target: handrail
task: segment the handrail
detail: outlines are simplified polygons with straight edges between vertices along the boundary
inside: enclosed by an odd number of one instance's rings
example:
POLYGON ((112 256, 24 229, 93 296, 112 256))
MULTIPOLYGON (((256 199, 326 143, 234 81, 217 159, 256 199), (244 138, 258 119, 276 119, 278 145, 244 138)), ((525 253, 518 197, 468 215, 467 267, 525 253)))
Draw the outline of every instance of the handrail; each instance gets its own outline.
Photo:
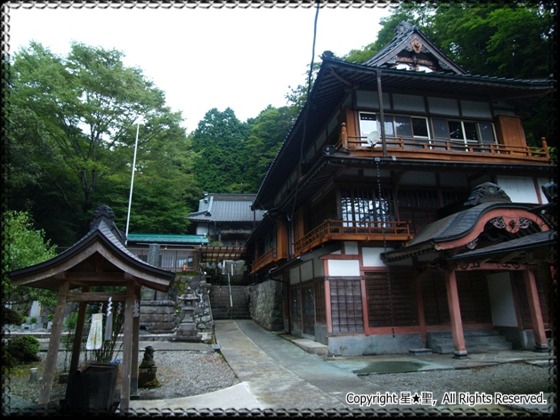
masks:
MULTIPOLYGON (((400 137, 396 138, 387 138, 386 143, 386 148, 394 151, 419 152, 425 152, 427 158, 431 154, 437 154, 453 152, 454 154, 464 152, 470 156, 475 155, 478 157, 489 158, 498 157, 506 159, 511 158, 519 158, 543 160, 550 160, 550 152, 546 139, 541 139, 542 147, 523 146, 515 145, 507 145, 495 143, 482 143, 471 141, 444 139, 435 139, 405 138, 400 137)), ((373 145, 368 144, 365 137, 347 136, 336 145, 337 149, 344 148, 351 151, 368 152, 373 153, 377 151, 381 153, 382 145, 381 140, 373 145)))
POLYGON ((252 272, 254 272, 268 264, 274 262, 276 258, 277 255, 276 248, 272 248, 256 258, 252 264, 251 266, 252 272))
POLYGON ((411 239, 410 224, 408 221, 360 221, 330 220, 325 221, 310 231, 302 238, 295 242, 294 246, 296 256, 330 240, 398 240, 405 241, 411 239))

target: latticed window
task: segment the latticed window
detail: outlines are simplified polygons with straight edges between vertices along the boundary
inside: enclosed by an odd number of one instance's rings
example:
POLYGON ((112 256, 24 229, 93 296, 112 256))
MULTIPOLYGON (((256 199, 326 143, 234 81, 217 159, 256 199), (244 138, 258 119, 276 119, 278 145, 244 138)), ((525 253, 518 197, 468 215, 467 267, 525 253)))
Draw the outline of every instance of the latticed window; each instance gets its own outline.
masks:
POLYGON ((424 226, 438 219, 438 211, 442 208, 453 204, 457 204, 463 202, 468 193, 459 189, 451 191, 438 191, 434 189, 403 189, 398 192, 399 216, 399 220, 406 220, 411 222, 412 233, 416 233, 424 226))
POLYGON ((362 302, 361 289, 361 281, 359 277, 355 279, 330 279, 331 308, 332 324, 333 333, 351 333, 364 331, 362 302))
POLYGON ((371 225, 372 222, 380 226, 389 221, 394 220, 393 213, 392 202, 389 191, 382 190, 381 195, 375 193, 373 189, 359 188, 354 189, 346 189, 342 191, 341 198, 341 204, 342 220, 345 222, 354 222, 352 223, 345 223, 345 226, 350 226, 354 224, 365 226, 371 225))
POLYGON ((324 281, 321 279, 315 281, 314 287, 315 295, 315 301, 316 321, 322 323, 326 323, 326 313, 325 300, 324 281))

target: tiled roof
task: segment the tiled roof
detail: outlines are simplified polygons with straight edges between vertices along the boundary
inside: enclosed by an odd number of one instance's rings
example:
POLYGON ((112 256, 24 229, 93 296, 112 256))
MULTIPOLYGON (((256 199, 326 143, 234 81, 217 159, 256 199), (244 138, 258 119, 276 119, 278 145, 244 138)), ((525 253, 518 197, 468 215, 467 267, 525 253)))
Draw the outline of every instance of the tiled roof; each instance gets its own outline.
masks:
POLYGON ((260 210, 253 211, 251 207, 256 196, 255 194, 209 194, 199 202, 199 208, 197 212, 190 213, 188 219, 195 222, 259 222, 263 218, 264 211, 260 210))
POLYGON ((435 243, 457 239, 467 234, 475 225, 480 216, 491 208, 496 207, 497 203, 493 202, 481 204, 465 210, 463 210, 440 219, 424 227, 408 244, 408 246, 413 246, 421 243, 430 241, 435 243))
POLYGON ((557 230, 539 232, 529 235, 493 245, 482 248, 469 251, 451 257, 450 260, 455 261, 465 261, 478 259, 482 257, 487 257, 506 254, 515 251, 517 256, 519 252, 549 246, 557 245, 557 230))
POLYGON ((491 202, 487 202, 455 213, 438 220, 422 228, 406 246, 389 251, 384 253, 382 257, 385 261, 394 261, 416 255, 436 250, 436 245, 447 242, 457 240, 466 236, 474 229, 478 220, 482 218, 484 214, 497 209, 508 209, 531 210, 527 205, 513 203, 491 202))
POLYGON ((135 276, 139 278, 143 286, 167 292, 168 287, 175 277, 174 273, 156 267, 142 260, 128 250, 124 244, 124 236, 114 223, 112 210, 106 206, 101 206, 102 211, 94 216, 94 221, 86 234, 69 248, 49 260, 27 267, 11 271, 9 275, 14 283, 23 282, 28 286, 57 290, 60 280, 55 276, 61 272, 69 270, 90 256, 90 249, 98 244, 109 250, 115 258, 125 263, 120 267, 124 270, 130 269, 136 272, 135 276))

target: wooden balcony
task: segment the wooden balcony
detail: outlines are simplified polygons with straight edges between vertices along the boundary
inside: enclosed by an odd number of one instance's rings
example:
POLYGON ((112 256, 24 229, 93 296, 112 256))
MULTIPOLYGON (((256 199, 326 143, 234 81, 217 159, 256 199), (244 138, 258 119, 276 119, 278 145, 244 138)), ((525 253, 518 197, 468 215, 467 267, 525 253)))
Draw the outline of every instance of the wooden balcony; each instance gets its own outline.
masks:
MULTIPOLYGON (((386 143, 387 156, 406 159, 425 159, 459 161, 483 163, 550 163, 551 159, 546 139, 541 139, 542 147, 519 146, 490 143, 467 142, 455 140, 387 138, 386 143)), ((383 156, 383 148, 381 140, 372 146, 368 144, 365 137, 358 137, 342 136, 337 146, 337 150, 343 150, 355 156, 366 157, 383 156)))
POLYGON ((269 250, 255 259, 251 266, 251 273, 254 273, 266 266, 273 263, 277 261, 277 255, 276 248, 269 250))
POLYGON ((410 226, 408 221, 389 221, 383 222, 375 221, 354 221, 332 220, 327 220, 309 232, 301 239, 295 242, 295 256, 298 256, 319 246, 327 242, 332 241, 407 241, 411 239, 410 226))

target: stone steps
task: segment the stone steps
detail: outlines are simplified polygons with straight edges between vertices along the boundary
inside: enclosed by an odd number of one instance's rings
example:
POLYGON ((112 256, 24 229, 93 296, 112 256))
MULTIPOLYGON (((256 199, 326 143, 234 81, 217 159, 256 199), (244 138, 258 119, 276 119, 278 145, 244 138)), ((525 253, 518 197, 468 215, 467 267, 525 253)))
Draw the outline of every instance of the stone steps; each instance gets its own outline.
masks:
MULTIPOLYGON (((507 341, 497 330, 465 330, 464 335, 467 352, 479 352, 505 350, 512 350, 512 343, 507 341)), ((431 349, 433 352, 442 354, 449 353, 453 353, 454 350, 451 332, 433 332, 428 333, 426 347, 431 349)))
POLYGON ((211 285, 209 295, 211 304, 213 319, 250 319, 249 305, 248 300, 248 294, 246 286, 232 285, 231 288, 231 303, 230 300, 230 291, 228 285, 211 285))

